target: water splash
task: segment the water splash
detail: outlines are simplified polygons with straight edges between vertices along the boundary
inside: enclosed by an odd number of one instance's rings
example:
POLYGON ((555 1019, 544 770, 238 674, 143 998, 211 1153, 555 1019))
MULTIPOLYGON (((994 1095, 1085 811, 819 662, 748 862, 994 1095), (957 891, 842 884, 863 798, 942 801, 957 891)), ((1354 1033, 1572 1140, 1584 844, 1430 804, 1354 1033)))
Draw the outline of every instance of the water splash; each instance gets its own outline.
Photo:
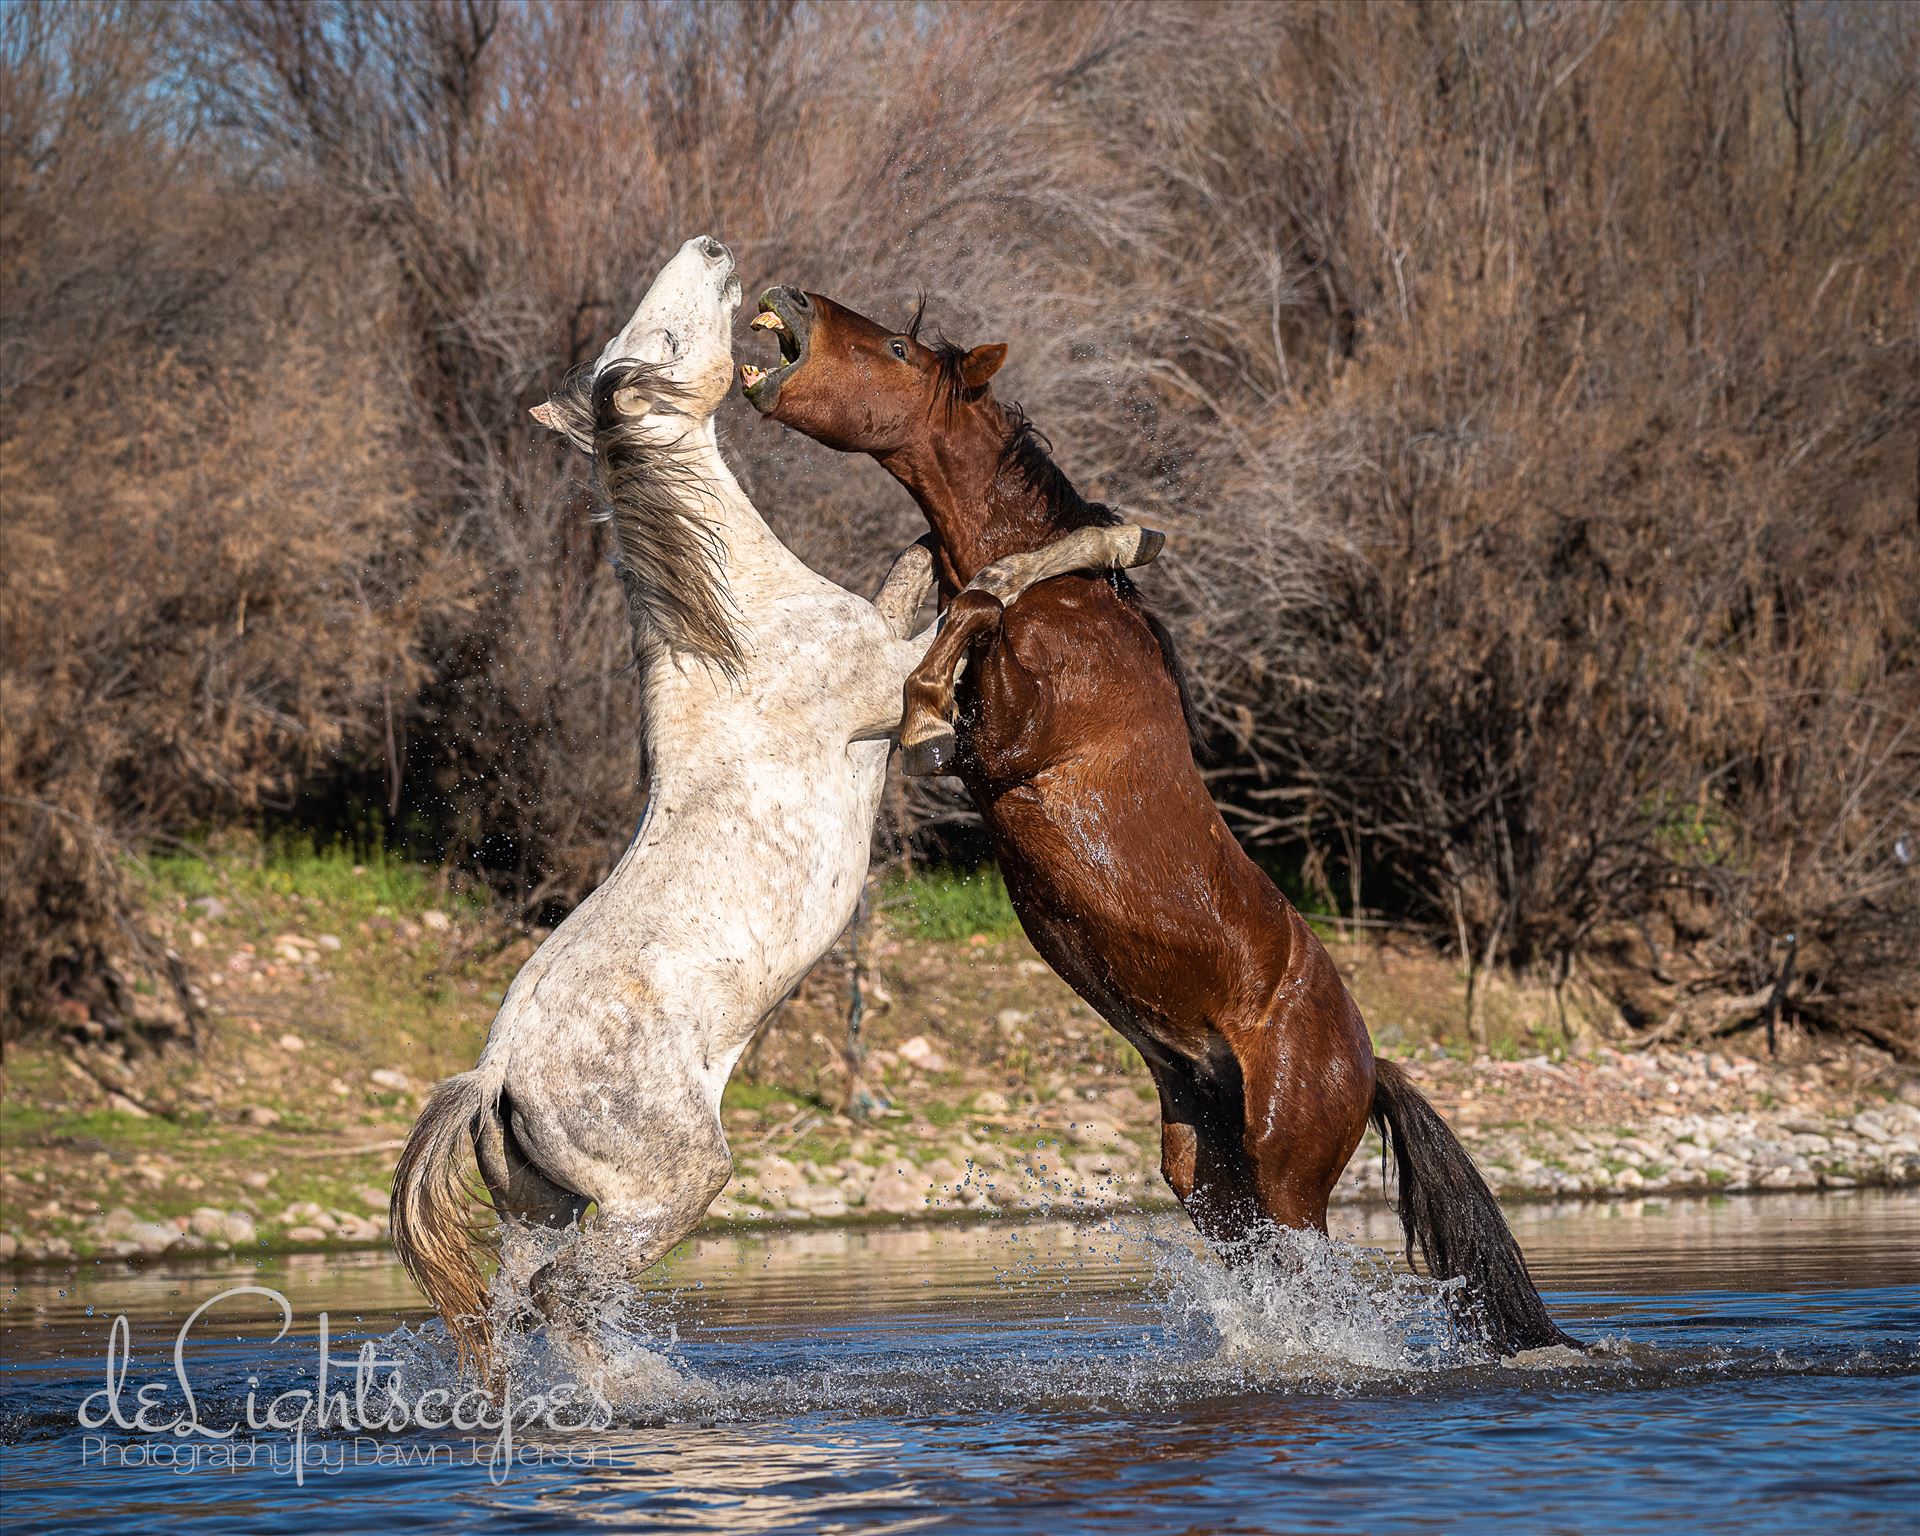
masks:
POLYGON ((1492 1363, 1494 1358, 1464 1322, 1457 1304, 1463 1281, 1436 1281, 1396 1269, 1385 1254, 1312 1231, 1272 1227, 1250 1234, 1221 1257, 1144 1228, 1138 1238, 1155 1255, 1155 1278, 1150 1291, 1171 1337, 1190 1341, 1224 1383, 1251 1389, 1306 1383, 1337 1386, 1387 1376, 1492 1363))
MULTIPOLYGON (((592 1320, 586 1328, 548 1325, 528 1300, 530 1278, 569 1238, 543 1229, 507 1231, 491 1303, 500 1364, 516 1398, 550 1391, 564 1382, 599 1393, 623 1423, 764 1419, 820 1411, 906 1413, 1098 1404, 1146 1407, 1247 1390, 1349 1391, 1385 1380, 1492 1363, 1457 1317, 1453 1283, 1398 1272, 1384 1254, 1317 1233, 1271 1229, 1221 1257, 1136 1215, 1121 1215, 1096 1225, 1077 1259, 1043 1258, 1030 1244, 1031 1228, 1014 1228, 990 1286, 933 1339, 917 1329, 905 1339, 882 1325, 867 1348, 815 1347, 803 1336, 723 1351, 681 1328, 695 1300, 684 1290, 645 1291, 617 1264, 578 1267, 589 1287, 575 1313, 592 1320), (1008 1332, 994 1323, 1008 1292, 1053 1314, 1044 1327, 1008 1332), (1077 1277, 1082 1270, 1140 1275, 1142 1294, 1100 1299, 1077 1277)), ((455 1369, 454 1352, 438 1322, 388 1339, 407 1361, 406 1391, 447 1384, 455 1369)))
MULTIPOLYGON (((711 1411, 714 1388, 679 1358, 679 1292, 644 1292, 616 1257, 617 1238, 601 1229, 601 1259, 571 1266, 584 1287, 575 1294, 571 1311, 584 1324, 552 1325, 533 1303, 533 1276, 570 1246, 584 1241, 578 1233, 508 1222, 499 1228, 499 1266, 490 1284, 488 1311, 499 1374, 515 1399, 531 1399, 564 1386, 607 1402, 619 1422, 642 1422, 711 1411)), ((435 1318, 416 1328, 400 1327, 385 1340, 392 1357, 403 1362, 399 1383, 407 1395, 454 1384, 459 1375, 456 1350, 442 1323, 435 1318)))

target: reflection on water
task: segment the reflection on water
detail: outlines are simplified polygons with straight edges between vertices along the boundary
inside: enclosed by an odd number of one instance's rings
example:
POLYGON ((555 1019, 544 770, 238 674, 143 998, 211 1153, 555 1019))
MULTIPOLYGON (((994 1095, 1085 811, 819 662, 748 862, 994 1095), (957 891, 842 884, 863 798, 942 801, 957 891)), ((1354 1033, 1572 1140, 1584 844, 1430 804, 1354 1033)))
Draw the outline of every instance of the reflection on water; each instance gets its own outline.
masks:
MULTIPOLYGON (((579 1445, 531 1441, 535 1458, 496 1487, 447 1436, 398 1435, 384 1451, 446 1454, 450 1465, 383 1465, 344 1439, 303 1487, 269 1469, 182 1473, 85 1465, 75 1406, 100 1384, 108 1320, 130 1315, 139 1381, 165 1378, 173 1333, 191 1310, 227 1284, 268 1284, 289 1296, 301 1337, 270 1344, 278 1316, 229 1311, 191 1347, 195 1376, 214 1401, 238 1403, 251 1378, 286 1387, 310 1375, 315 1316, 433 1364, 433 1333, 398 1267, 373 1256, 88 1271, 0 1284, 0 1439, 10 1524, 122 1529, 287 1529, 606 1526, 639 1530, 1129 1530, 1454 1528, 1465 1523, 1527 1530, 1901 1528, 1920 1499, 1908 1443, 1920 1408, 1920 1197, 1859 1194, 1518 1210, 1515 1224, 1549 1300, 1574 1333, 1606 1342, 1593 1356, 1501 1369, 1451 1337, 1429 1284, 1370 1270, 1334 1249, 1290 1254, 1263 1278, 1226 1277, 1174 1221, 797 1231, 704 1238, 682 1251, 618 1330, 627 1349, 656 1369, 619 1426, 579 1445)), ((1388 1212, 1348 1212, 1346 1236, 1368 1245, 1398 1244, 1388 1212)))

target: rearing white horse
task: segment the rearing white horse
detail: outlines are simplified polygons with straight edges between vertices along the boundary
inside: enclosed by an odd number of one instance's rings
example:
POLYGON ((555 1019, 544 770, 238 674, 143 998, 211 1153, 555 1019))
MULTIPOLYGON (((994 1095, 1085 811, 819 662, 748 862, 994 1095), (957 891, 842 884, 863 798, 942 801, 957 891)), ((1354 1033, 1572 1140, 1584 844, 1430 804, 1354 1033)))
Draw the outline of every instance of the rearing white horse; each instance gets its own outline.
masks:
MULTIPOLYGON (((871 604, 811 571, 778 541, 746 498, 719 452, 712 418, 732 383, 731 323, 741 295, 730 252, 706 236, 681 247, 597 362, 534 414, 594 457, 634 622, 644 692, 649 794, 637 836, 608 879, 557 927, 509 987, 477 1067, 439 1085, 400 1155, 391 1203, 397 1254, 443 1317, 465 1363, 487 1366, 492 1345, 461 1169, 468 1139, 499 1214, 566 1228, 595 1206, 593 1263, 614 1255, 637 1274, 692 1230, 732 1173, 719 1105, 729 1074, 758 1027, 846 928, 863 887, 890 741, 901 720, 903 683, 932 636, 909 631, 933 578, 926 540, 903 551, 871 604)), ((1046 549, 990 567, 977 581, 1009 600, 1034 582, 1070 571, 1145 563, 1159 548, 1159 535, 1128 525, 1078 531, 1046 549)), ((581 1290, 582 1240, 578 1236, 534 1278, 534 1298, 550 1318, 581 1290)))

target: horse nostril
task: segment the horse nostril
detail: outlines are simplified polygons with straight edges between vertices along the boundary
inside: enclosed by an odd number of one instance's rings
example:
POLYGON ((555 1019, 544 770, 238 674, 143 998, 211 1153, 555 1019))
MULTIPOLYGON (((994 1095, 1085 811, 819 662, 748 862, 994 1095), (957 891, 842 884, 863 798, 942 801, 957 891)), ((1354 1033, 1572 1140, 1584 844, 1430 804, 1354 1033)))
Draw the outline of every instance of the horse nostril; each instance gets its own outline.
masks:
POLYGON ((711 237, 701 237, 700 248, 703 254, 710 260, 718 260, 726 258, 729 254, 728 250, 722 243, 711 237))
POLYGON ((803 310, 810 308, 810 302, 806 292, 795 289, 794 293, 796 306, 803 310))

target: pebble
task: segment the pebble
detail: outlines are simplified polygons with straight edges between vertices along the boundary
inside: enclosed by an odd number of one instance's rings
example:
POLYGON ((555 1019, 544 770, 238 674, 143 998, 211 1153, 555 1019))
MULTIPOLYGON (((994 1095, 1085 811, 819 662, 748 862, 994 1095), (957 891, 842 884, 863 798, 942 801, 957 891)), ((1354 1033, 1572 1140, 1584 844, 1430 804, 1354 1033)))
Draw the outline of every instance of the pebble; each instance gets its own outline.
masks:
POLYGON ((897 1046, 898 1058, 918 1070, 928 1072, 943 1072, 949 1069, 949 1059, 943 1050, 925 1035, 914 1035, 897 1046))

